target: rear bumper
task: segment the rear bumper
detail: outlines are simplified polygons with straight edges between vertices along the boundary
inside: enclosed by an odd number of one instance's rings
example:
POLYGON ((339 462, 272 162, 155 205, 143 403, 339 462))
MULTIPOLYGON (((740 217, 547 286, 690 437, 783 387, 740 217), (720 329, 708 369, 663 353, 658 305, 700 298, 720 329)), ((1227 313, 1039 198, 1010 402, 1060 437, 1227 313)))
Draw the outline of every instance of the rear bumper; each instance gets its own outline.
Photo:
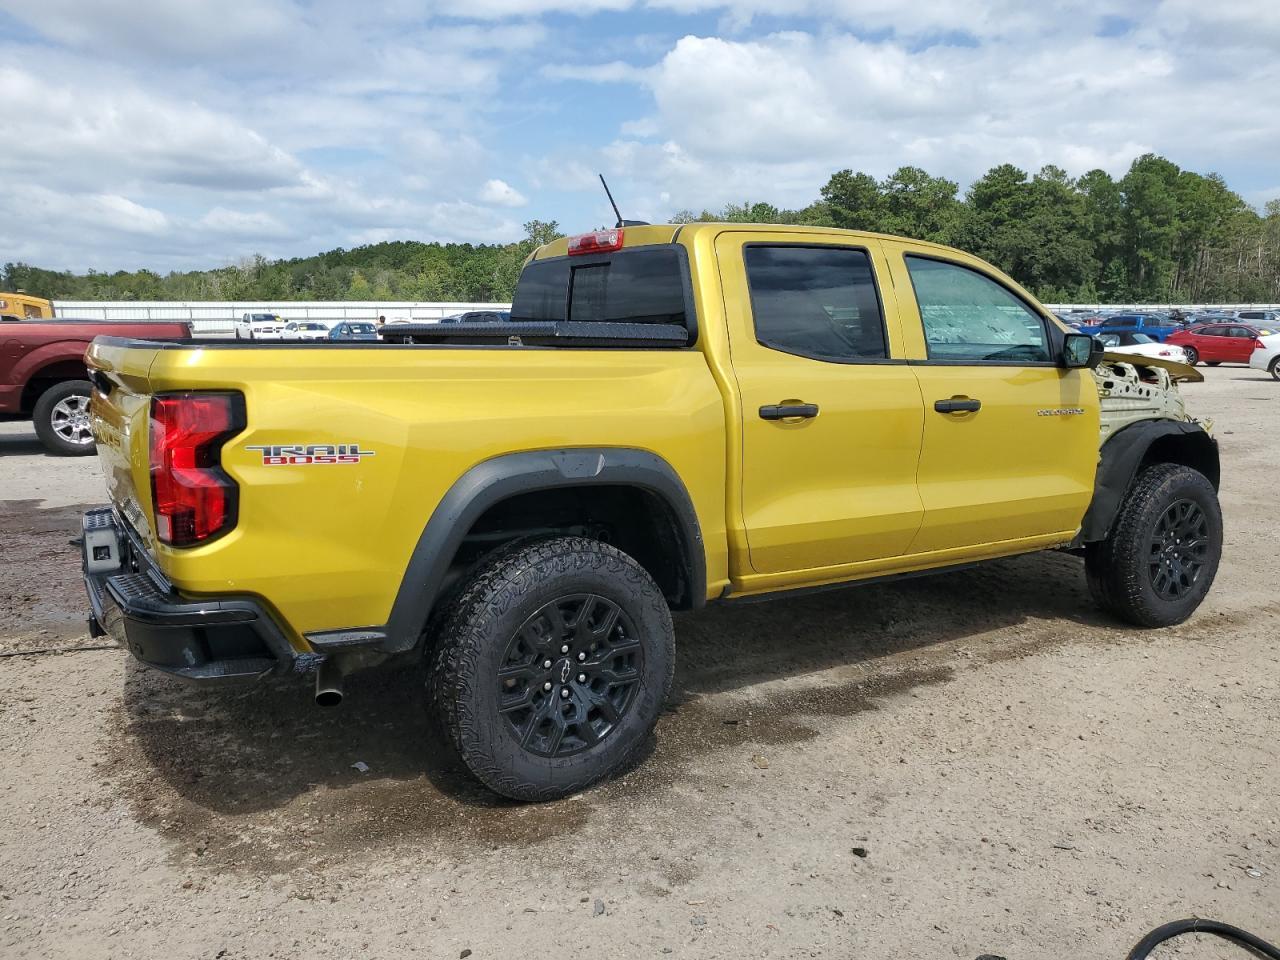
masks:
POLYGON ((193 682, 214 682, 261 677, 268 674, 306 669, 314 666, 295 653, 274 621, 256 599, 236 597, 185 598, 175 591, 109 507, 87 511, 83 518, 82 567, 91 610, 90 629, 92 636, 109 636, 146 665, 193 682))

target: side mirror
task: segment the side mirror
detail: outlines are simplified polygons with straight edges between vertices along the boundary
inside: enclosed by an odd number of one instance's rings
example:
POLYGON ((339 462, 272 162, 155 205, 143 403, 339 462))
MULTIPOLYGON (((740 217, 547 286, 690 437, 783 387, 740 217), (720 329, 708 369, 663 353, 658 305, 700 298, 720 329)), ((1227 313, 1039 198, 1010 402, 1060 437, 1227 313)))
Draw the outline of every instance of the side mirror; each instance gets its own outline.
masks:
POLYGON ((1068 368, 1095 368, 1101 359, 1103 350, 1100 344, 1091 335, 1082 333, 1067 333, 1064 338, 1062 354, 1062 365, 1068 368))

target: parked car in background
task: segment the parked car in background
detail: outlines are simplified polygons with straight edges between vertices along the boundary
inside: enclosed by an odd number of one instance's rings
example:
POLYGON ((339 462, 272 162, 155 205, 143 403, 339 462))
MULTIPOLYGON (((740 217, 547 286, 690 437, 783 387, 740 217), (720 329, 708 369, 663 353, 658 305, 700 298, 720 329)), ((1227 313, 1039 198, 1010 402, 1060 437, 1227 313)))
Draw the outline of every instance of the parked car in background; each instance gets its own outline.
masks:
POLYGON ((1258 339, 1249 358, 1249 367, 1269 372, 1274 379, 1280 381, 1280 333, 1258 339))
POLYGON ((1280 312, 1268 310, 1260 310, 1258 311, 1241 311, 1237 313, 1235 319, 1260 328, 1265 336, 1280 333, 1280 312))
POLYGON ((1173 333, 1183 329, 1182 325, 1175 322, 1166 314, 1121 313, 1105 317, 1097 329, 1109 332, 1140 332, 1158 341, 1163 341, 1173 333))
POLYGON ((285 325, 283 321, 279 316, 269 313, 245 313, 235 325, 235 339, 280 339, 285 325))
POLYGON ((511 323, 511 311, 468 311, 458 314, 441 318, 440 323, 511 323))
POLYGON ((84 361, 85 350, 96 337, 135 338, 150 340, 171 340, 191 337, 190 323, 183 321, 122 321, 19 319, 0 322, 0 420, 31 420, 42 445, 52 454, 81 455, 94 453, 89 406, 92 388, 84 361))
POLYGON ((1127 332, 1110 332, 1104 331, 1095 334, 1095 338, 1111 353, 1125 353, 1183 363, 1187 362, 1186 354, 1181 347, 1157 341, 1143 333, 1127 332))
POLYGON ((1209 365, 1217 365, 1221 363, 1249 363, 1257 340, 1264 335, 1258 327, 1225 323, 1202 325, 1170 335, 1166 342, 1180 346, 1187 353, 1187 362, 1193 365, 1202 361, 1209 365))
POLYGON ((333 327, 328 334, 328 339, 336 341, 375 341, 379 340, 377 328, 374 323, 362 321, 343 321, 333 327))
POLYGON ((321 340, 328 339, 330 330, 328 326, 318 321, 290 321, 284 327, 282 333, 282 339, 302 340, 321 340))

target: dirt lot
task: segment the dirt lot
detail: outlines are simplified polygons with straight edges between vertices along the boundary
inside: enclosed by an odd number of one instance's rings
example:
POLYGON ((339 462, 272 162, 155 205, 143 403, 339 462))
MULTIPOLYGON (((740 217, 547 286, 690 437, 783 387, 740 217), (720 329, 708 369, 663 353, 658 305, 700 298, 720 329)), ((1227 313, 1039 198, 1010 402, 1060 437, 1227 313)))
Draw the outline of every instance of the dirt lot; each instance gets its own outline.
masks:
MULTIPOLYGON (((317 711, 304 684, 206 692, 139 669, 119 650, 0 657, 0 957, 32 957, 601 957, 1121 957, 1144 931, 1188 914, 1219 917, 1280 940, 1280 606, 1274 516, 1280 460, 1275 434, 1280 385, 1247 369, 1218 368, 1188 390, 1197 413, 1215 418, 1223 449, 1227 555, 1208 603, 1188 625, 1152 634, 1121 628, 1091 610, 1078 562, 1061 554, 1027 557, 960 574, 749 606, 721 607, 678 619, 677 693, 646 762, 627 776, 573 800, 533 807, 498 802, 441 762, 419 704, 420 676, 402 669, 354 679, 337 711, 317 711)), ((73 537, 81 509, 103 495, 95 461, 46 458, 24 425, 0 425, 0 517, 6 576, 0 600, 0 652, 88 645, 73 537)), ((1205 942, 1183 947, 1185 956, 1233 956, 1205 942)))

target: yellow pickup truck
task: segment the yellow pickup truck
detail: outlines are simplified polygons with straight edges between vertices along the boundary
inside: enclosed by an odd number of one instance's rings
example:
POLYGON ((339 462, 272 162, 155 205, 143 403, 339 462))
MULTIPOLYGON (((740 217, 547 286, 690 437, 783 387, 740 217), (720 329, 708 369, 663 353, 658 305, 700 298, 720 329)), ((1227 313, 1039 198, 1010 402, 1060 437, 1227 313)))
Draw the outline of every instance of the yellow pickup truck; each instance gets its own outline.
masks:
POLYGON ((1187 415, 1175 381, 1200 375, 1176 363, 1103 353, 1091 337, 1066 330, 1027 292, 990 265, 956 250, 896 237, 800 227, 703 224, 620 226, 541 246, 524 266, 509 318, 488 323, 400 324, 373 343, 96 340, 89 351, 93 425, 112 503, 84 517, 83 561, 95 632, 113 635, 145 663, 195 681, 314 671, 318 703, 338 703, 344 674, 399 655, 429 658, 428 700, 465 764, 491 789, 514 798, 547 799, 580 790, 628 763, 650 732, 670 687, 675 653, 671 610, 938 570, 1051 547, 1079 553, 1094 595, 1114 615, 1143 627, 1176 624, 1191 615, 1211 587, 1222 545, 1217 445, 1204 425, 1187 415))

